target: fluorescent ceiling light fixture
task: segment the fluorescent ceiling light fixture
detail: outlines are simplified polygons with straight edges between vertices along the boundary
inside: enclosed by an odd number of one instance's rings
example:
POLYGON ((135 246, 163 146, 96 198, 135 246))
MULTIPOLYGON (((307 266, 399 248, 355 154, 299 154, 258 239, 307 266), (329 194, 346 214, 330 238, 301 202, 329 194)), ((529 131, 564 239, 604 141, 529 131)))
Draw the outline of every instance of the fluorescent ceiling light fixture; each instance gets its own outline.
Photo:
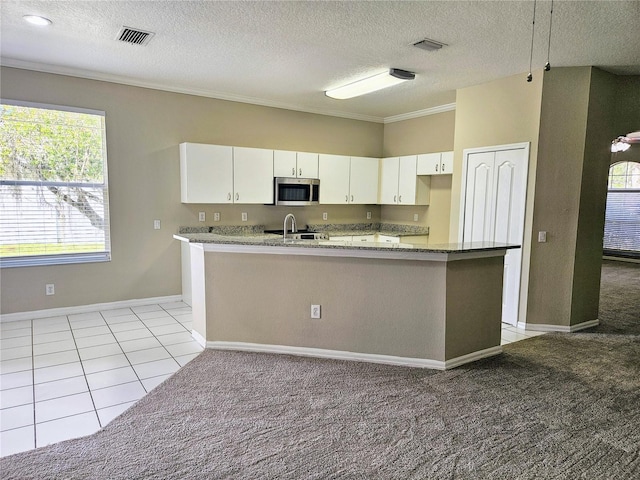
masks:
POLYGON ((335 99, 346 99, 366 94, 386 88, 415 78, 415 74, 404 70, 392 68, 388 71, 339 87, 325 91, 325 95, 335 99))
POLYGON ((24 14, 23 19, 29 23, 38 26, 47 26, 52 24, 52 21, 47 18, 41 16, 35 15, 25 15, 24 14))

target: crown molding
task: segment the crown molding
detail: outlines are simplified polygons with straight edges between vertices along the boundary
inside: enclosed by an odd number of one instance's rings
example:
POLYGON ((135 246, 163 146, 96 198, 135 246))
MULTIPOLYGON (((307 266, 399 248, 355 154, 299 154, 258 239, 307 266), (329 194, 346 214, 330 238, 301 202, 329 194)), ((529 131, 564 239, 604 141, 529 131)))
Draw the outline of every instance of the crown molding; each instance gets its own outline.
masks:
POLYGON ((421 117, 437 114, 450 111, 454 111, 456 108, 456 102, 429 108, 388 117, 385 117, 383 122, 384 124, 397 122, 421 117))
POLYGON ((331 110, 315 109, 287 103, 206 90, 177 87, 165 84, 138 80, 128 77, 65 67, 54 65, 30 62, 3 57, 0 61, 0 66, 75 77, 80 78, 126 85, 157 90, 216 99, 295 111, 376 123, 385 123, 385 119, 381 117, 331 110))
POLYGON ((40 63, 30 62, 5 57, 0 59, 1 66, 54 74, 107 82, 176 93, 198 96, 221 100, 295 111, 376 123, 392 123, 455 110, 456 104, 452 103, 388 117, 380 117, 332 110, 316 109, 258 98, 191 88, 182 88, 160 83, 142 81, 128 77, 40 63))

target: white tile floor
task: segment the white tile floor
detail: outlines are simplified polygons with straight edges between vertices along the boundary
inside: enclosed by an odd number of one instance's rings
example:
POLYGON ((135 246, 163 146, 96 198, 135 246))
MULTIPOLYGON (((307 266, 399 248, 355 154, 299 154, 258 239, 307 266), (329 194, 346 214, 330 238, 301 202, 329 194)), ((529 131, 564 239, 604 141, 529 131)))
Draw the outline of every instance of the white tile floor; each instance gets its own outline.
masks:
MULTIPOLYGON (((100 429, 197 355, 203 349, 191 336, 191 308, 182 302, 170 303, 39 319, 0 323, 0 457, 71 438, 90 434, 100 429)), ((542 334, 502 324, 502 345, 542 334)))
POLYGON ((191 336, 191 308, 182 302, 152 305, 39 319, 0 323, 0 457, 67 439, 90 434, 100 429, 197 355, 203 349, 191 336))
POLYGON ((502 325, 501 346, 507 344, 544 334, 545 332, 528 331, 526 330, 517 328, 507 324, 503 323, 502 325))

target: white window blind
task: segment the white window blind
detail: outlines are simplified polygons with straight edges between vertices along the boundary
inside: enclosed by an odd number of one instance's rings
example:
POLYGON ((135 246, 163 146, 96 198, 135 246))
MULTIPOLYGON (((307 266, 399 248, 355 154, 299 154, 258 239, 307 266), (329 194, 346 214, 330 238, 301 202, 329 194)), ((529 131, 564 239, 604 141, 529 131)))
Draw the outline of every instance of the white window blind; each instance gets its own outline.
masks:
POLYGON ((605 218, 604 251, 610 251, 635 252, 640 254, 640 190, 608 190, 605 218))
POLYGON ((609 187, 606 206, 604 239, 603 248, 605 253, 609 255, 630 256, 640 256, 640 162, 617 162, 609 168, 609 187))
POLYGON ((7 267, 104 261, 110 260, 110 248, 106 152, 104 112, 3 101, 0 107, 0 266, 7 267))

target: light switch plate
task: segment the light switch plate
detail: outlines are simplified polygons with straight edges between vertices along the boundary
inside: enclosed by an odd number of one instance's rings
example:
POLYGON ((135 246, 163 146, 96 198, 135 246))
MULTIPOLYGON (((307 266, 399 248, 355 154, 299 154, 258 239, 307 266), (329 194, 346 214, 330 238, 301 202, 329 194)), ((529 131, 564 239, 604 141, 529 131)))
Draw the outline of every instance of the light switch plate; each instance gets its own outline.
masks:
POLYGON ((156 219, 155 221, 154 219, 154 229, 159 230, 161 228, 161 224, 160 220, 156 219))
POLYGON ((545 231, 539 231, 538 234, 538 242, 541 243, 545 243, 547 240, 547 232, 545 231))

